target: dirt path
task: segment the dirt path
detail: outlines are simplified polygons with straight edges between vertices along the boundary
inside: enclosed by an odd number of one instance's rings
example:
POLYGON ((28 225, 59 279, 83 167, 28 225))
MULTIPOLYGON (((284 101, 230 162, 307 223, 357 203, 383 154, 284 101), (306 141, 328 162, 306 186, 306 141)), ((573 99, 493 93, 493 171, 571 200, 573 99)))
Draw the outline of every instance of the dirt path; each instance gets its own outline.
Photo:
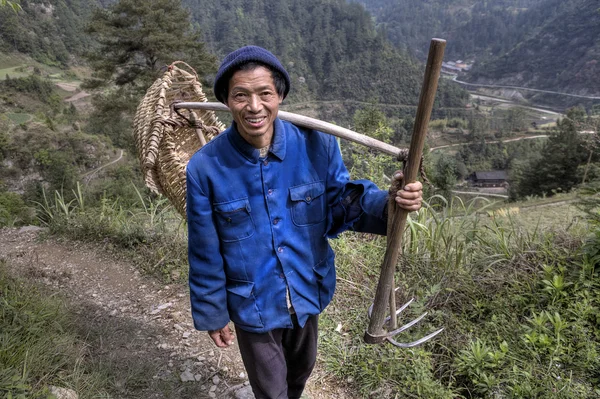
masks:
POLYGON ((90 96, 90 94, 84 91, 82 91, 64 100, 66 102, 75 102, 82 99, 90 96))
MULTIPOLYGON (((11 270, 30 280, 43 283, 53 291, 66 296, 69 308, 78 320, 79 334, 85 338, 90 352, 87 358, 99 367, 108 368, 114 379, 115 398, 252 398, 237 346, 223 350, 215 347, 206 333, 194 330, 191 320, 188 293, 186 284, 164 285, 155 279, 143 275, 130 264, 111 255, 100 246, 61 241, 54 239, 40 240, 38 228, 0 229, 0 259, 4 259, 11 270)), ((317 370, 307 390, 311 398, 353 398, 351 394, 329 384, 323 373, 317 370)))
POLYGON ((97 168, 91 171, 87 172, 81 176, 83 179, 85 183, 90 183, 89 182, 98 172, 107 167, 118 162, 123 158, 124 154, 124 150, 120 148, 120 152, 117 158, 113 159, 97 168))
POLYGON ((56 87, 57 86, 63 90, 70 92, 75 92, 79 87, 79 85, 77 84, 64 82, 63 82, 56 83, 56 87))

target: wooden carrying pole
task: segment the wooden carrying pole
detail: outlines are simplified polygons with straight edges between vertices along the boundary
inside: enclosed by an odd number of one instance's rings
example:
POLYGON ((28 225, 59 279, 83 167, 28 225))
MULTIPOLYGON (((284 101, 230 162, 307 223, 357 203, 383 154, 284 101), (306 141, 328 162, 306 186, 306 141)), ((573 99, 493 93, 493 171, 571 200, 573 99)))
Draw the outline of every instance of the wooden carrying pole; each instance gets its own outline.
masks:
MULTIPOLYGON (((430 46, 423 84, 418 105, 408 158, 404 172, 404 180, 402 186, 416 181, 421 161, 422 153, 432 109, 438 84, 446 41, 441 39, 432 39, 430 46)), ((388 230, 386 254, 383 262, 369 325, 364 338, 365 342, 370 344, 383 342, 387 337, 383 329, 388 303, 394 283, 394 273, 401 250, 402 238, 406 223, 408 212, 399 207, 395 207, 395 210, 389 209, 389 211, 394 213, 392 226, 388 230)), ((395 314, 396 309, 390 309, 391 314, 395 314)))
MULTIPOLYGON (((333 124, 305 116, 289 112, 279 111, 278 117, 296 125, 320 131, 357 143, 393 156, 402 159, 404 158, 405 151, 396 147, 373 138, 333 124)), ((174 108, 179 109, 199 109, 217 111, 225 111, 229 112, 229 108, 225 105, 221 103, 207 102, 181 102, 174 104, 174 108)))

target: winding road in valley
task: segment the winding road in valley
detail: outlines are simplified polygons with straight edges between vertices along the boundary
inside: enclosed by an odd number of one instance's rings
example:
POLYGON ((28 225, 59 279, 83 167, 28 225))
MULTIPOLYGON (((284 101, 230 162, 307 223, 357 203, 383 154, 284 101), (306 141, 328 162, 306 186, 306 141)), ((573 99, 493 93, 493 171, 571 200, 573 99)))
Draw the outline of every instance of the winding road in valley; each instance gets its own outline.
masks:
POLYGON ((587 96, 561 92, 546 90, 528 88, 524 87, 514 86, 500 85, 478 84, 470 83, 458 80, 456 76, 452 80, 460 84, 472 87, 482 87, 504 89, 525 90, 527 91, 559 95, 580 98, 596 100, 600 100, 600 97, 596 96, 587 96))
POLYGON ((522 108, 528 109, 539 112, 555 116, 556 117, 562 117, 565 115, 551 110, 541 108, 528 106, 517 104, 512 101, 495 97, 488 96, 470 93, 470 96, 475 99, 480 99, 486 101, 492 101, 509 104, 513 104, 522 108))

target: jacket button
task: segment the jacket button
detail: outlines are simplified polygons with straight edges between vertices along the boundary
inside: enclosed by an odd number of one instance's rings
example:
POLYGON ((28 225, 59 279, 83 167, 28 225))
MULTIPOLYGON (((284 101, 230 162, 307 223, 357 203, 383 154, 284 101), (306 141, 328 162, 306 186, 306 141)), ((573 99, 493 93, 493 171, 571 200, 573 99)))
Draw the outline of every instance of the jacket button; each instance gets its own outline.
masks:
POLYGON ((307 202, 309 202, 313 199, 309 196, 307 196, 306 199, 307 202))
POLYGON ((276 225, 278 224, 280 219, 277 218, 273 220, 273 224, 276 225))
POLYGON ((271 189, 269 189, 268 192, 269 195, 272 195, 273 194, 273 190, 271 189))
POLYGON ((268 160, 264 160, 263 165, 266 166, 268 165, 268 160))
POLYGON ((283 279, 284 278, 284 274, 282 273, 278 276, 283 279))
POLYGON ((280 253, 284 252, 283 251, 283 247, 278 247, 277 251, 280 253))

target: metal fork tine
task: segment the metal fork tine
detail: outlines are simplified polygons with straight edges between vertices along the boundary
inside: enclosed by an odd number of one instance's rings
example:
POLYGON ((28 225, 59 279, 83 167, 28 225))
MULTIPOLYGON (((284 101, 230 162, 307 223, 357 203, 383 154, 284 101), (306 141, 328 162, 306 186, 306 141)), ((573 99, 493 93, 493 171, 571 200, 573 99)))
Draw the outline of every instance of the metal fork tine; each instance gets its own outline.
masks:
MULTIPOLYGON (((408 307, 414 300, 414 298, 411 298, 410 300, 396 311, 396 315, 398 315, 408 307)), ((368 315, 370 319, 372 312, 374 304, 371 304, 368 310, 368 315)), ((384 322, 386 322, 386 323, 392 318, 389 316, 387 316, 384 322)))
POLYGON ((401 343, 394 340, 393 338, 389 337, 388 336, 387 341, 396 346, 402 348, 409 348, 420 345, 421 344, 431 339, 440 333, 445 329, 443 328, 440 329, 418 340, 408 343, 401 343))
POLYGON ((427 311, 425 313, 413 320, 408 323, 405 324, 397 329, 392 331, 387 334, 390 338, 408 329, 419 322, 420 321, 427 315, 427 311))
MULTIPOLYGON (((408 307, 414 300, 414 298, 411 298, 411 299, 396 311, 396 315, 398 315, 408 307)), ((386 323, 390 321, 391 319, 391 317, 389 316, 384 319, 384 323, 386 323)))

